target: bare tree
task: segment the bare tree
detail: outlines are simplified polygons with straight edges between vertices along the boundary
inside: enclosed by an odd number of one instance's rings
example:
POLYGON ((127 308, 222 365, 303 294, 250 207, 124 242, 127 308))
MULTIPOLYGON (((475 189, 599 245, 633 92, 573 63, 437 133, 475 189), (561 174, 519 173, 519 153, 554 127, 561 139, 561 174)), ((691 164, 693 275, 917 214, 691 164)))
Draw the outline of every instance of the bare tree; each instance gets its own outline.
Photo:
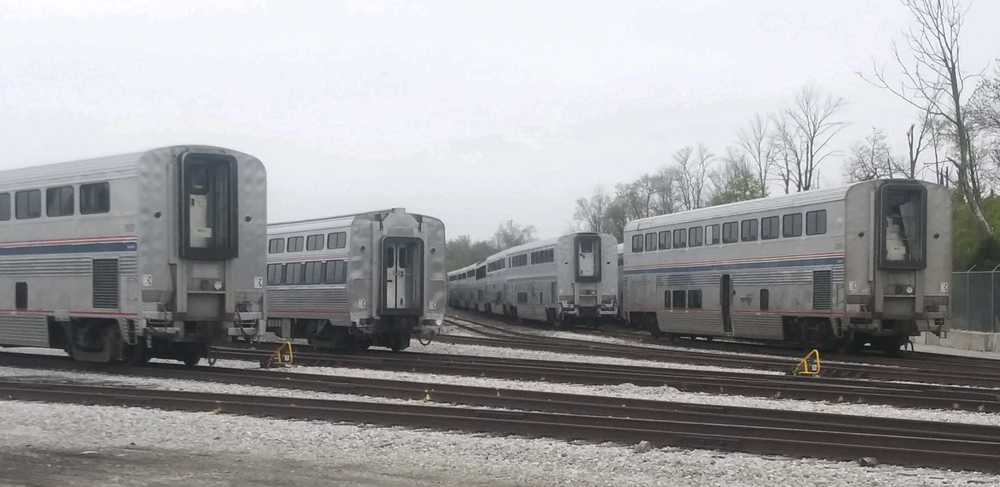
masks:
POLYGON ((677 167, 677 173, 679 177, 679 187, 681 195, 681 202, 684 208, 688 210, 701 208, 705 205, 704 191, 708 176, 708 166, 710 161, 714 156, 704 144, 699 144, 697 151, 689 146, 681 149, 673 156, 677 167))
POLYGON ((653 177, 655 194, 650 211, 651 215, 661 215, 675 213, 678 197, 678 189, 680 177, 676 168, 668 166, 663 166, 653 177))
POLYGON ((766 117, 758 113, 754 115, 748 126, 740 130, 738 134, 738 142, 739 146, 755 167, 757 177, 763 192, 758 197, 767 197, 767 184, 769 180, 769 173, 778 165, 778 141, 772 132, 771 121, 766 117))
POLYGON ((590 198, 579 198, 576 202, 576 209, 574 215, 576 221, 581 222, 585 231, 596 232, 602 232, 606 231, 607 212, 608 208, 611 204, 611 198, 604 192, 603 188, 598 187, 590 198))
POLYGON ((782 111, 780 115, 773 117, 779 143, 779 157, 784 164, 779 164, 779 172, 788 193, 792 184, 797 191, 807 191, 813 187, 818 179, 818 165, 836 152, 828 147, 831 140, 846 124, 834 120, 845 104, 842 98, 829 95, 823 96, 813 86, 805 86, 798 95, 793 106, 782 111))
POLYGON ((944 160, 947 150, 948 134, 945 133, 945 123, 943 119, 937 118, 931 118, 929 121, 928 148, 932 151, 933 161, 925 164, 925 167, 932 166, 935 174, 935 183, 949 187, 950 183, 951 166, 944 160))
POLYGON ((500 225, 494 235, 493 240, 494 249, 503 250, 527 243, 535 240, 534 236, 535 228, 530 225, 523 227, 517 224, 511 219, 500 225))
POLYGON ((912 60, 902 53, 898 45, 893 44, 893 56, 903 74, 900 83, 890 83, 883 70, 874 65, 874 79, 872 83, 891 92, 915 107, 947 122, 958 150, 958 158, 949 157, 957 172, 958 185, 981 230, 986 234, 992 235, 992 229, 981 208, 981 199, 973 159, 972 143, 968 129, 963 101, 965 85, 970 76, 964 73, 961 66, 959 39, 966 11, 962 9, 958 0, 902 0, 916 21, 916 25, 904 33, 906 44, 912 54, 912 60))
POLYGON ((906 133, 908 153, 908 158, 905 176, 911 179, 916 179, 917 170, 916 170, 921 154, 930 144, 931 132, 934 128, 934 117, 926 109, 919 124, 919 131, 916 124, 911 124, 906 133))
POLYGON ((891 150, 887 142, 886 133, 874 127, 872 133, 863 140, 854 144, 851 149, 851 154, 848 164, 847 176, 849 181, 864 181, 876 179, 891 178, 905 171, 891 155, 891 150))

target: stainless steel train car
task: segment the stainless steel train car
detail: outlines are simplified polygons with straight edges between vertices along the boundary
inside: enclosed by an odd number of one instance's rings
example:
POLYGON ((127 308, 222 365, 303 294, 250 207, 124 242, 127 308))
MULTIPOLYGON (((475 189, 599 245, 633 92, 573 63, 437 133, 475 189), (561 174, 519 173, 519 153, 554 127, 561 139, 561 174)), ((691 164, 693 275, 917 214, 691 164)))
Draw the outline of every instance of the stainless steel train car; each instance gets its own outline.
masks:
POLYGON ((449 273, 450 292, 453 296, 452 301, 456 306, 514 318, 521 318, 559 324, 583 323, 593 325, 615 317, 618 309, 617 289, 618 273, 616 258, 616 239, 610 235, 594 233, 573 233, 554 239, 529 243, 493 255, 481 263, 449 273))
POLYGON ((733 337, 797 342, 809 347, 856 349, 867 344, 893 354, 921 330, 939 333, 947 328, 951 266, 951 195, 945 187, 925 182, 908 180, 883 180, 737 203, 632 221, 626 227, 623 271, 626 279, 625 306, 630 322, 668 336, 733 337))
POLYGON ((475 271, 481 264, 476 263, 448 273, 448 297, 450 306, 461 309, 475 309, 476 305, 475 296, 475 271))
POLYGON ((264 165, 253 156, 222 148, 203 146, 177 146, 118 156, 10 170, 0 173, 0 345, 61 348, 79 361, 144 361, 154 357, 177 359, 193 365, 206 354, 210 345, 228 339, 257 337, 263 326, 266 217, 266 175, 264 165))
POLYGON ((385 346, 397 351, 407 348, 414 333, 431 337, 443 320, 446 303, 447 284, 445 270, 445 228, 441 220, 396 208, 350 215, 268 225, 267 279, 269 288, 267 329, 284 338, 303 338, 318 346, 337 349, 366 348, 370 346, 385 346))

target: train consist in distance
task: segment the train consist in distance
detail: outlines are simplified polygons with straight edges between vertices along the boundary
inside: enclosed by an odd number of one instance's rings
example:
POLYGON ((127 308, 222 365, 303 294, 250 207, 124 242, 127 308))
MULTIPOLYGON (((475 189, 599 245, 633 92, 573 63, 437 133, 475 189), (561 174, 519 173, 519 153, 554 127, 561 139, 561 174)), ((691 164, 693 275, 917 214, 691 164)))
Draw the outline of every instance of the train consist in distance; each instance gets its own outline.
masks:
POLYGON ((211 344, 239 337, 251 338, 259 334, 264 316, 264 287, 267 179, 264 165, 253 156, 222 148, 203 146, 174 146, 138 153, 4 171, 0 173, 0 345, 58 348, 80 361, 110 362, 124 360, 143 362, 153 357, 176 359, 192 365, 205 356, 211 344))
POLYGON ((625 317, 631 324, 650 330, 655 336, 726 337, 795 342, 815 348, 857 349, 867 344, 892 354, 921 331, 939 333, 947 327, 951 270, 951 194, 944 186, 913 180, 881 180, 725 205, 632 221, 626 225, 622 272, 625 317))
POLYGON ((443 320, 446 305, 445 228, 440 220, 398 208, 329 218, 273 224, 268 226, 268 263, 267 267, 268 307, 267 329, 284 338, 302 338, 317 346, 344 350, 383 346, 399 351, 409 346, 412 335, 431 336, 443 320))
POLYGON ((618 291, 617 240, 611 235, 595 233, 573 233, 553 239, 529 243, 494 254, 482 262, 448 273, 450 302, 452 306, 520 319, 526 319, 556 324, 578 324, 593 326, 615 318, 618 312, 618 291))

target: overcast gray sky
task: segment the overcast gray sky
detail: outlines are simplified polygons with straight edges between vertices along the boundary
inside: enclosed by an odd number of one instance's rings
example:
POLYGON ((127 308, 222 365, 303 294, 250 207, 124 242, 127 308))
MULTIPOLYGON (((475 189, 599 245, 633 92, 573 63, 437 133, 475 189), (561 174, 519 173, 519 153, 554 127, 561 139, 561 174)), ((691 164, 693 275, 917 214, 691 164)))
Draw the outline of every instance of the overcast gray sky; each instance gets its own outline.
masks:
MULTIPOLYGON (((396 1, 84 0, 0 1, 0 169, 134 151, 178 143, 202 143, 225 146, 259 156, 269 169, 269 220, 302 219, 399 205, 444 219, 450 236, 488 237, 503 219, 536 226, 539 238, 558 236, 571 225, 575 199, 654 170, 681 147, 703 142, 720 155, 755 112, 769 112, 787 104, 807 82, 848 101, 841 120, 852 123, 836 140, 843 149, 877 126, 888 131, 897 147, 905 144, 904 131, 915 115, 907 105, 861 80, 854 72, 888 60, 892 39, 911 23, 905 8, 892 0, 508 1, 396 1)), ((968 71, 979 71, 1000 54, 1000 0, 973 1, 963 34, 963 61, 968 71)), ((821 169, 825 186, 841 183, 843 158, 834 158, 821 169)))

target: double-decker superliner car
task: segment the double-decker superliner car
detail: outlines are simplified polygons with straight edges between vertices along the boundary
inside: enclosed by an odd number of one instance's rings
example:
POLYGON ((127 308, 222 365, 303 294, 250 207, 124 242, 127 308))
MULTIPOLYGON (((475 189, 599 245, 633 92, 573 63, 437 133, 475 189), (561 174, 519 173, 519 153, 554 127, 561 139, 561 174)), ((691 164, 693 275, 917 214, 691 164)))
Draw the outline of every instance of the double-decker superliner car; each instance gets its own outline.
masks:
POLYGON ((445 269, 445 228, 441 220, 396 208, 350 215, 268 225, 268 330, 281 337, 308 339, 312 344, 326 348, 347 349, 383 346, 399 351, 408 347, 413 333, 429 339, 443 321, 447 289, 445 269))
POLYGON ((475 272, 480 264, 474 264, 448 273, 449 284, 448 287, 448 297, 451 306, 460 309, 476 309, 474 297, 475 293, 474 287, 475 279, 475 272))
POLYGON ((460 306, 488 313, 559 324, 581 324, 594 325, 616 317, 618 304, 617 296, 618 276, 616 241, 612 235, 593 233, 574 233, 553 239, 529 243, 494 254, 481 263, 451 273, 451 292, 460 295, 458 302, 460 306))
POLYGON ((192 365, 204 357, 213 343, 258 336, 263 324, 266 215, 266 175, 264 165, 253 156, 222 148, 203 146, 177 146, 118 156, 10 170, 0 173, 0 345, 61 348, 79 361, 144 361, 154 357, 177 359, 192 365))
POLYGON ((631 221, 626 227, 623 271, 627 281, 625 304, 629 320, 657 334, 676 336, 727 337, 796 342, 811 348, 857 349, 867 344, 893 354, 921 331, 942 332, 947 326, 951 269, 951 193, 940 185, 914 180, 877 180, 831 189, 822 189, 631 221))

